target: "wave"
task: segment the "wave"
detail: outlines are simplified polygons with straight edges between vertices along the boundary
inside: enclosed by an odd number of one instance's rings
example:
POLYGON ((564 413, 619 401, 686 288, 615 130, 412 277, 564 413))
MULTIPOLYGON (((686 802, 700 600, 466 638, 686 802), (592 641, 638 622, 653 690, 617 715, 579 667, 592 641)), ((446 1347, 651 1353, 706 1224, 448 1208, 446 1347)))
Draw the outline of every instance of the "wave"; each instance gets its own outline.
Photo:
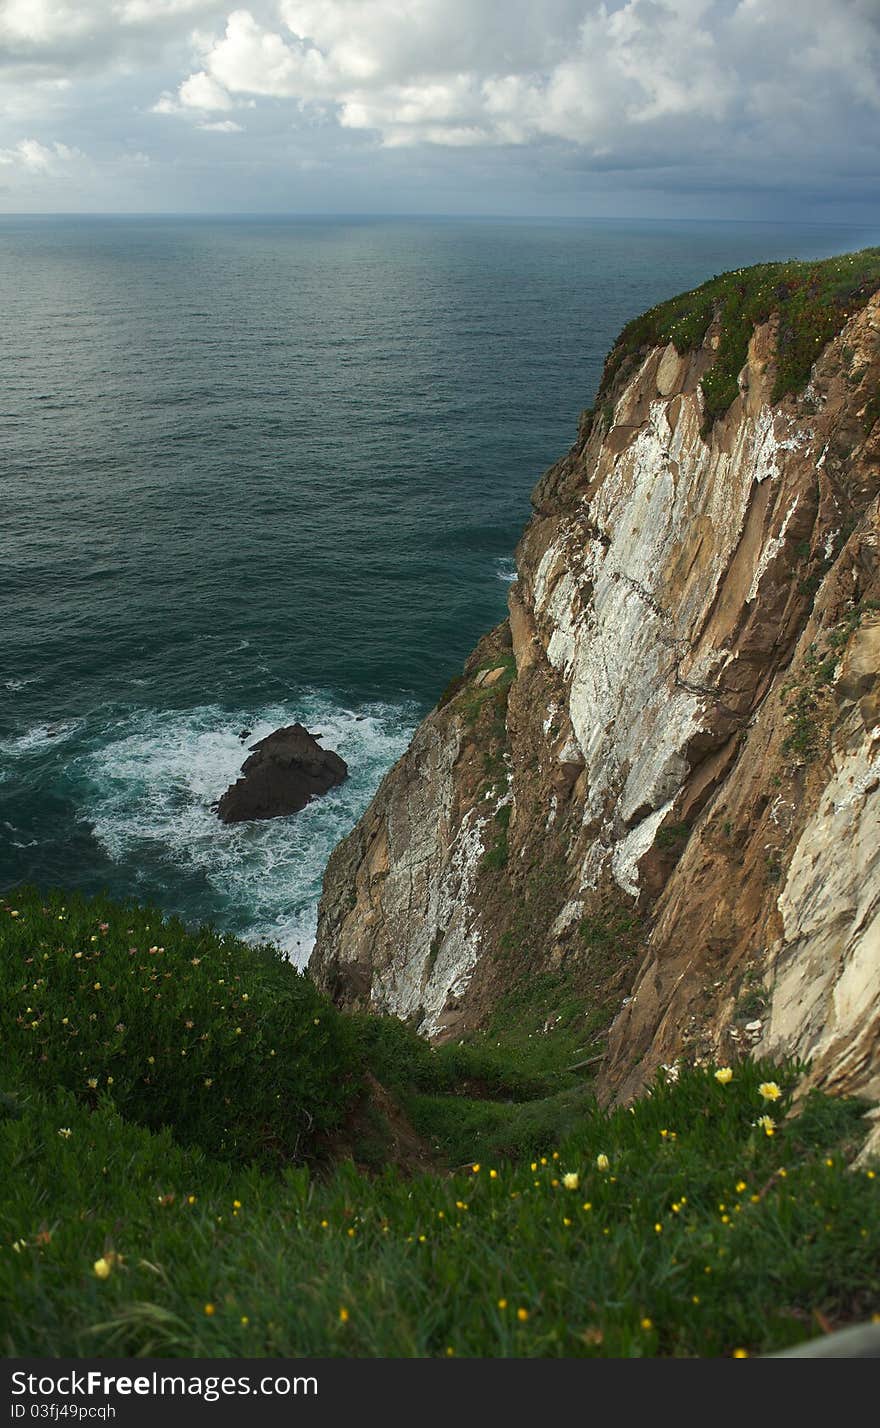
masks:
POLYGON ((512 558, 506 557, 498 557, 495 562, 496 578, 507 584, 513 583, 517 578, 517 571, 515 562, 512 558))
POLYGON ((57 743, 67 739, 82 727, 82 720, 70 720, 50 723, 42 722, 32 726, 22 734, 0 741, 0 754, 13 758, 28 754, 35 750, 40 751, 44 750, 48 742, 57 743))
POLYGON ((141 710, 107 731, 108 737, 77 760, 85 794, 78 814, 114 862, 135 868, 146 863, 161 876, 167 868, 169 890, 183 873, 205 879, 222 911, 214 918, 254 942, 270 941, 281 946, 298 965, 304 965, 314 944, 321 879, 331 850, 356 822, 385 772, 406 748, 419 712, 413 703, 370 703, 357 710, 343 706, 322 690, 311 690, 287 704, 229 713, 212 704, 184 711, 141 710), (281 726, 297 720, 322 737, 323 746, 337 751, 350 766, 347 782, 291 817, 233 825, 221 824, 211 806, 240 772, 249 745, 281 726))

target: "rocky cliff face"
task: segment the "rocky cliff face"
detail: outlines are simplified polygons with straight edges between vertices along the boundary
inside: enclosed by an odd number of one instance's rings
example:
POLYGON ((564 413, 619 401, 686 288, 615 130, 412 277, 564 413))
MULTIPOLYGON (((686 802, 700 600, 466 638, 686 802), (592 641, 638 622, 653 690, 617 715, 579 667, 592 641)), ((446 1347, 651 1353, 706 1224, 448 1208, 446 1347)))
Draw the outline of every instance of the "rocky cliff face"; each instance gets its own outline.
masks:
POLYGON ((690 353, 656 345, 609 367, 600 409, 584 419, 574 449, 538 483, 534 515, 519 546, 508 621, 486 637, 388 776, 361 822, 335 852, 327 869, 312 973, 340 1004, 397 1013, 437 1039, 476 1025, 515 978, 560 968, 616 1008, 597 1084, 606 1100, 634 1096, 661 1063, 756 1052, 810 1056, 816 1084, 880 1098, 880 402, 880 292, 865 302, 818 353, 806 389, 772 404, 778 357, 775 319, 754 327, 731 407, 708 430, 701 379, 712 369, 721 336, 717 320, 690 353))

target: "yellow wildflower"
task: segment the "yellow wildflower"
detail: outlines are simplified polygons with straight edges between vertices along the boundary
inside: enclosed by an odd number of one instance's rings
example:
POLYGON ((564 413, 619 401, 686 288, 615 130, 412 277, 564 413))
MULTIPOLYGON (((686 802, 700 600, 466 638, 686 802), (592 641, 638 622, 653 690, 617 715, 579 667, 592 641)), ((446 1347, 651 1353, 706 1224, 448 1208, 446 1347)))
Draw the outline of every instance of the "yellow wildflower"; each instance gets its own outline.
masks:
POLYGON ((204 1314, 209 1317, 213 1316, 215 1312, 215 1307, 213 1303, 206 1303, 204 1306, 204 1314))
POLYGON ((725 1085, 729 1083, 733 1077, 733 1070, 729 1066, 718 1068, 714 1074, 715 1078, 720 1084, 725 1085))
POLYGON ((777 1083, 773 1082, 764 1082, 759 1085, 758 1090, 759 1093, 765 1101, 775 1101, 779 1099, 782 1093, 777 1083))
POLYGON ((604 1172, 608 1170, 610 1166, 610 1162, 608 1156, 601 1152, 596 1158, 596 1166, 598 1170, 604 1172))
POLYGON ((517 1308, 517 1319, 521 1322, 526 1322, 529 1317, 529 1311, 523 1307, 517 1308))
POLYGON ((94 1274, 101 1280, 106 1280, 111 1273, 112 1263, 107 1257, 102 1257, 94 1262, 93 1267, 94 1274))
POLYGON ((563 1175, 562 1182, 563 1186, 568 1190, 576 1190, 579 1186, 579 1175, 574 1172, 569 1172, 563 1175))
POLYGON ((350 1315, 348 1308, 342 1305, 339 1310, 339 1319, 340 1323, 345 1324, 349 1321, 350 1315))

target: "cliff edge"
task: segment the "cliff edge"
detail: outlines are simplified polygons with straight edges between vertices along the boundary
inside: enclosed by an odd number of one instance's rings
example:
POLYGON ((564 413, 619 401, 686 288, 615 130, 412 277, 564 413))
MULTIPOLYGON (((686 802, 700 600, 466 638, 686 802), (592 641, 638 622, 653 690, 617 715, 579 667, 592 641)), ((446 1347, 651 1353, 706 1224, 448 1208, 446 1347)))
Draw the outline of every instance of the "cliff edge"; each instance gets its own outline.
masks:
POLYGON ((727 275, 630 323, 609 357, 596 406, 583 416, 576 444, 537 484, 532 518, 520 543, 507 621, 483 639, 327 866, 311 973, 340 1006, 395 1013, 437 1040, 481 1026, 510 986, 545 973, 562 974, 611 1021, 597 1063, 597 1090, 604 1101, 630 1099, 663 1063, 758 1054, 809 1057, 812 1085, 880 1100, 880 249, 819 264, 770 265, 727 275))

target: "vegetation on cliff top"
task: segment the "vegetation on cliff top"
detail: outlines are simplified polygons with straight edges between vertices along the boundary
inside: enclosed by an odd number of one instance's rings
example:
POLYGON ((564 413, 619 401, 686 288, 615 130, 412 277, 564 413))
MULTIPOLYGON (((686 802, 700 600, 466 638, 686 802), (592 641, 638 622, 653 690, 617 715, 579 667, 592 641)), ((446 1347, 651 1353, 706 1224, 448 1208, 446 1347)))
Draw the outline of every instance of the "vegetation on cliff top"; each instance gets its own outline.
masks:
POLYGON ((737 1355, 781 1347, 833 1325, 880 1311, 880 1178, 847 1168, 863 1135, 860 1104, 812 1095, 797 1119, 785 1119, 801 1067, 741 1063, 719 1076, 713 1068, 676 1071, 631 1110, 601 1111, 583 1084, 550 1096, 551 1066, 506 1059, 501 1041, 433 1050, 395 1021, 342 1017, 273 953, 106 902, 18 893, 0 903, 4 1019, 0 1057, 0 1346, 7 1355, 320 1356, 566 1356, 737 1355), (407 1178, 386 1161, 375 1177, 331 1159, 333 1139, 316 1131, 342 1119, 362 1093, 368 1069, 423 1114, 425 1135, 458 1156, 481 1101, 494 1121, 481 1154, 466 1165, 407 1178), (509 1118, 508 1159, 493 1153, 509 1118))
POLYGON ((816 262, 767 263, 714 277, 696 289, 659 304, 626 325, 607 360, 596 405, 599 410, 624 362, 647 348, 672 343, 680 354, 699 348, 717 315, 721 338, 712 366, 702 380, 707 427, 726 412, 738 393, 737 378, 747 358, 748 344, 755 326, 778 314, 776 373, 772 401, 804 388, 817 355, 880 285, 880 247, 816 262))

